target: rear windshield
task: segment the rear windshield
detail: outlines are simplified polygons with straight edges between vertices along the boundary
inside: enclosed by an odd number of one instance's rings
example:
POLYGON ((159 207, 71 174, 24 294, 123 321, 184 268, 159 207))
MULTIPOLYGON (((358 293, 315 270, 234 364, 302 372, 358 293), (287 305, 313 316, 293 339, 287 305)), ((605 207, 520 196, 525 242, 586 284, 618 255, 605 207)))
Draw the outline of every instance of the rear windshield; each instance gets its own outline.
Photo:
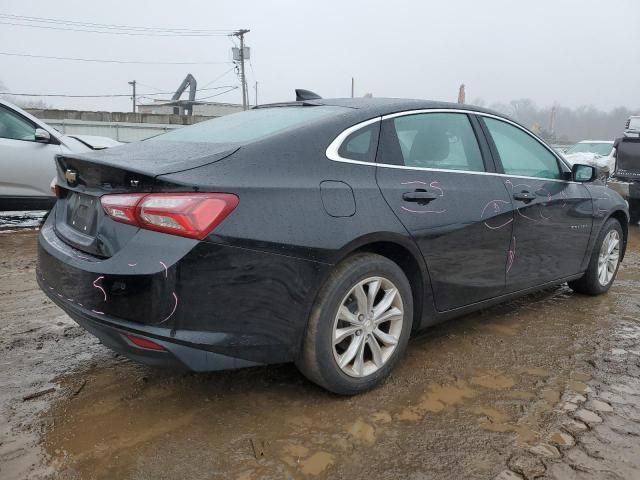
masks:
POLYGON ((153 138, 153 140, 160 140, 188 142, 223 143, 244 143, 268 136, 312 122, 329 116, 338 114, 348 109, 344 107, 332 106, 292 106, 290 107, 275 107, 250 110, 223 116, 187 127, 181 128, 153 138))
POLYGON ((640 117, 631 117, 629 121, 629 126, 628 128, 632 130, 640 130, 640 117))

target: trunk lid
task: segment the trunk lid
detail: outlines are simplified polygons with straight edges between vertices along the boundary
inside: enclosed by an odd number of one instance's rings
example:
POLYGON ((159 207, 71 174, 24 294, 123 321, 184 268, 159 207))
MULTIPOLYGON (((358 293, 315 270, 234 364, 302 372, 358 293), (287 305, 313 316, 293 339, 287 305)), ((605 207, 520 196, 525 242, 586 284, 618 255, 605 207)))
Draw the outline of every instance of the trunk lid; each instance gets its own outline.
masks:
POLYGON ((238 145, 223 144, 171 142, 158 140, 137 143, 95 152, 61 155, 56 158, 58 175, 58 183, 61 188, 61 195, 55 207, 55 231, 60 238, 75 248, 92 255, 106 258, 115 254, 137 233, 138 227, 115 222, 108 217, 101 206, 100 197, 105 194, 114 193, 170 191, 194 191, 197 185, 181 185, 158 179, 159 176, 200 167, 221 160, 237 151, 238 145))

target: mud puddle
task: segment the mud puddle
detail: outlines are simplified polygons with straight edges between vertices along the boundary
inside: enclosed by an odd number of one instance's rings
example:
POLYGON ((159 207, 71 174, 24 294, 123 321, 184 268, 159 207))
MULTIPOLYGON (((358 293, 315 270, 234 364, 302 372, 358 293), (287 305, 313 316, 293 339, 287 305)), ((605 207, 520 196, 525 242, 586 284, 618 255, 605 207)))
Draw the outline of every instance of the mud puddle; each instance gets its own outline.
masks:
MULTIPOLYGON (((597 399, 611 406, 616 399, 624 413, 614 423, 618 431, 638 429, 638 378, 627 364, 640 361, 640 277, 640 232, 635 228, 629 252, 617 282, 608 296, 586 297, 573 294, 565 285, 435 327, 412 341, 404 361, 384 386, 354 398, 335 397, 312 385, 288 365, 198 375, 149 369, 114 355, 80 331, 63 336, 74 324, 39 294, 32 277, 33 259, 26 256, 34 244, 32 233, 13 243, 14 255, 3 264, 1 293, 13 299, 1 305, 4 376, 0 380, 14 383, 2 401, 8 405, 3 414, 10 431, 0 448, 0 460, 14 466, 13 478, 26 478, 25 471, 34 476, 79 479, 144 478, 238 479, 277 478, 493 478, 507 468, 524 476, 536 471, 551 477, 579 460, 584 438, 597 433, 588 424, 586 433, 570 433, 563 425, 575 420, 578 410, 597 412, 597 399), (56 392, 23 403, 21 395, 52 385, 56 392), (5 457, 7 441, 17 444, 27 438, 27 447, 5 457), (37 331, 15 335, 34 327, 37 331)), ((607 446, 618 437, 600 432, 597 437, 607 446)), ((619 449, 614 456, 626 459, 635 451, 619 449)), ((4 247, 12 235, 0 239, 4 247)), ((596 467, 585 462, 585 472, 596 467)))

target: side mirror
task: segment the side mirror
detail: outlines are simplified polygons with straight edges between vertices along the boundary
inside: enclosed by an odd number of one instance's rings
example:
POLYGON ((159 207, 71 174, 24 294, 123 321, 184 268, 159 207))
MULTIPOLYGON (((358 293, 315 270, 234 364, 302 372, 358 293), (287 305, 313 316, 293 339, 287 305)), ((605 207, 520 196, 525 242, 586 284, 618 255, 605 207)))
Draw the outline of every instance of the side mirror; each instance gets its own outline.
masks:
POLYGON ((596 168, 590 165, 582 164, 574 164, 572 167, 572 177, 573 181, 579 182, 583 183, 590 182, 596 179, 597 173, 596 168))
POLYGON ((51 139, 51 136, 49 132, 45 130, 40 128, 36 128, 35 131, 34 137, 36 142, 43 143, 50 143, 51 139))

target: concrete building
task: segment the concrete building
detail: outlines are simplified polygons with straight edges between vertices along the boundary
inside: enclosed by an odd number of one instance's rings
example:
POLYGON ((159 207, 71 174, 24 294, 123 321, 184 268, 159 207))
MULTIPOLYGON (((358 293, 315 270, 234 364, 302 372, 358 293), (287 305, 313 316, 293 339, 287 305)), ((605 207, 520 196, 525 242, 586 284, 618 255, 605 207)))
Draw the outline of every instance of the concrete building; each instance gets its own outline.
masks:
POLYGON ((194 115, 173 115, 173 106, 151 105, 140 105, 137 113, 123 112, 85 111, 30 108, 25 109, 30 113, 64 134, 95 135, 108 137, 121 142, 130 142, 142 140, 171 130, 242 110, 242 105, 224 104, 216 104, 196 105, 194 115), (200 113, 198 107, 215 107, 206 110, 208 114, 200 113))
MULTIPOLYGON (((198 102, 193 105, 193 114, 197 116, 216 117, 238 112, 242 110, 242 105, 229 103, 203 102, 198 102)), ((155 99, 150 103, 137 105, 137 109, 139 113, 170 115, 174 113, 174 105, 171 104, 171 100, 165 100, 155 99)))

